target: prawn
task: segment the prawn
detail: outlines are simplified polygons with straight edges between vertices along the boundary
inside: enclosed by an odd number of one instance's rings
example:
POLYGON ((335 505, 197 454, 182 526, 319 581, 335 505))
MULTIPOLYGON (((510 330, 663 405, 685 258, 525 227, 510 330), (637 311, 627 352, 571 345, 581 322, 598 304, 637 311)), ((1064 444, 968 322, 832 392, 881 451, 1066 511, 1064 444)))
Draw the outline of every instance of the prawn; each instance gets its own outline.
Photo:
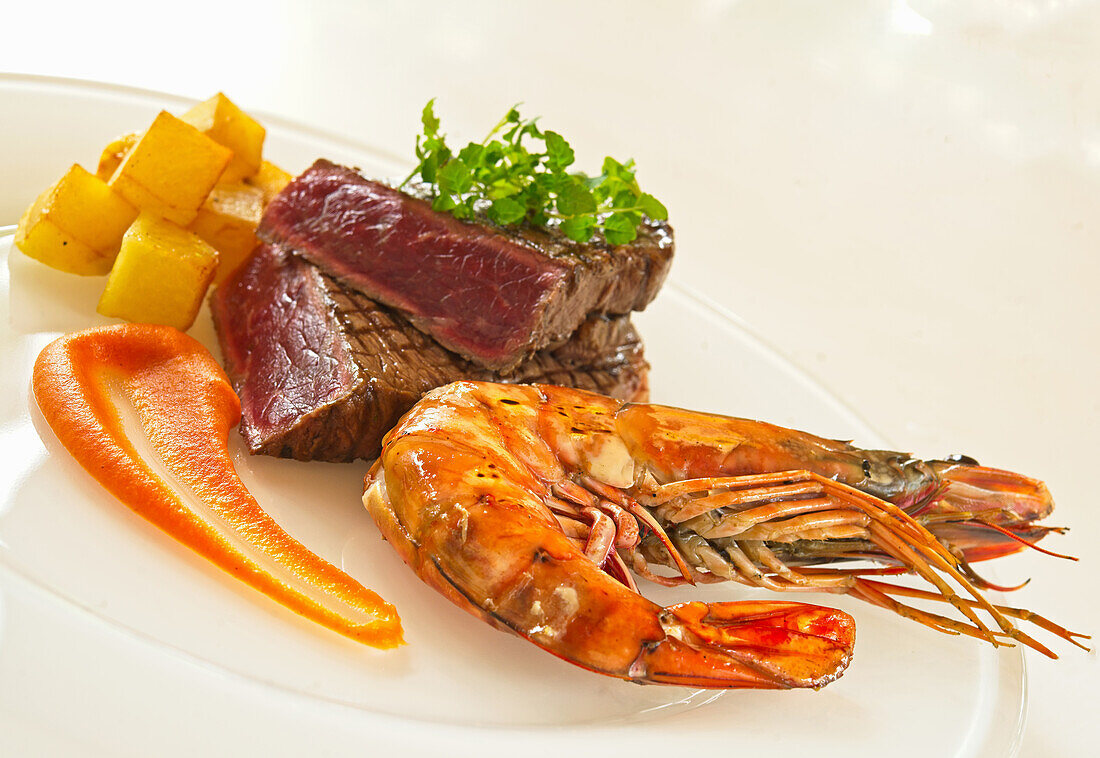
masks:
POLYGON ((623 402, 588 392, 545 385, 507 385, 462 381, 431 391, 384 437, 381 454, 366 477, 364 503, 383 534, 420 578, 462 608, 583 668, 632 681, 714 688, 819 688, 839 677, 851 660, 855 626, 851 616, 838 610, 789 601, 685 602, 664 608, 640 596, 630 571, 664 586, 726 580, 777 591, 817 591, 849 594, 941 631, 982 637, 996 646, 1016 641, 1056 657, 1011 620, 1027 620, 1081 647, 1079 636, 1029 611, 992 605, 979 590, 990 587, 969 564, 1013 552, 1056 529, 1033 526, 1054 507, 1046 487, 1035 479, 978 465, 968 458, 927 462, 889 451, 868 450, 769 424, 648 404, 623 402), (946 601, 962 618, 952 618, 904 604, 900 596, 946 601), (899 573, 917 573, 933 589, 913 589, 880 580, 899 573), (844 567, 848 561, 883 563, 875 568, 844 567))

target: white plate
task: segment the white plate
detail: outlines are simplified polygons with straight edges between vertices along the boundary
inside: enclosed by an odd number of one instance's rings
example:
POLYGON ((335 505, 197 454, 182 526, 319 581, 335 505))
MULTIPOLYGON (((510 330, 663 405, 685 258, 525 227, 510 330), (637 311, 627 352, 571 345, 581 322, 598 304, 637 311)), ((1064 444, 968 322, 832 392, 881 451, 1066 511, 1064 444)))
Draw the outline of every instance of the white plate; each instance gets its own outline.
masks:
MULTIPOLYGON (((207 748, 240 755, 261 745, 268 755, 384 747, 418 755, 446 748, 450 754, 502 755, 513 751, 630 748, 679 750, 698 740, 723 740, 739 751, 810 750, 820 756, 860 754, 1002 756, 1015 752, 1025 713, 1023 658, 1018 650, 998 651, 970 640, 946 637, 847 598, 816 598, 854 613, 859 628, 855 662, 843 679, 819 692, 710 692, 633 685, 585 673, 468 616, 418 582, 384 543, 358 502, 365 465, 307 464, 246 456, 236 444, 238 469, 263 506, 304 543, 397 605, 410 643, 396 652, 375 652, 311 625, 229 578, 128 511, 99 488, 61 448, 29 399, 28 376, 37 351, 58 333, 107 321, 93 314, 102 281, 55 273, 0 245, 0 306, 7 316, 0 328, 0 453, 6 463, 0 476, 0 683, 0 724, 31 746, 80 744, 85 752, 185 755, 207 748), (181 714, 197 721, 185 729, 174 728, 181 714)), ((672 282, 637 322, 647 342, 655 401, 767 419, 873 445, 882 443, 854 414, 752 336, 735 318, 672 282)), ((142 127, 162 107, 180 112, 188 103, 172 96, 63 81, 0 77, 0 93, 8 113, 0 218, 11 219, 75 160, 93 167, 101 146, 119 133, 142 127)), ((370 149, 268 118, 267 156, 296 172, 321 155, 385 176, 402 173, 402 163, 370 149)), ((689 594, 710 599, 747 597, 742 588, 712 586, 689 594)), ((216 350, 206 313, 191 333, 216 350)), ((665 601, 688 594, 665 591, 650 595, 665 601)))

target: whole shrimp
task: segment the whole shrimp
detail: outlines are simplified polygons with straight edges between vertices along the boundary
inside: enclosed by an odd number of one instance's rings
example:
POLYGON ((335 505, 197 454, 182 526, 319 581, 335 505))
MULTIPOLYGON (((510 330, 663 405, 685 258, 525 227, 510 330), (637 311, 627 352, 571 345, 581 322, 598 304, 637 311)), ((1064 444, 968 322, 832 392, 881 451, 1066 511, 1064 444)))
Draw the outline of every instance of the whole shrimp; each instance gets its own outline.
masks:
POLYGON ((1031 523, 1051 513, 1052 501, 1041 481, 977 465, 969 459, 925 462, 889 451, 866 450, 765 423, 618 400, 564 387, 458 382, 428 393, 385 438, 381 455, 367 476, 364 503, 386 538, 420 577, 462 608, 583 668, 636 682, 719 688, 822 687, 840 675, 851 660, 855 622, 842 611, 786 601, 688 602, 662 608, 639 595, 629 570, 664 585, 729 580, 767 589, 847 593, 942 631, 980 636, 997 645, 1015 640, 1055 657, 1009 619, 1026 619, 1077 645, 1077 635, 1033 613, 989 604, 978 587, 991 587, 970 569, 970 562, 1014 552, 1051 531, 1031 523), (896 595, 947 601, 963 618, 956 619, 904 605, 896 595), (871 577, 912 572, 929 581, 933 590, 915 590, 871 577), (877 568, 823 566, 857 559, 886 564, 877 568))

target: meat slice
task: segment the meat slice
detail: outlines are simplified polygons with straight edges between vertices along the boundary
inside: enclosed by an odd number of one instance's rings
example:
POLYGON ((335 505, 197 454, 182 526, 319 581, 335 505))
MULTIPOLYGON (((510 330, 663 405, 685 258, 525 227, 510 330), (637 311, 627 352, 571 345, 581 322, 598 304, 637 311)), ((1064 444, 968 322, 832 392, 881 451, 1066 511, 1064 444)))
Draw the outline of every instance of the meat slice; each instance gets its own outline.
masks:
POLYGON ((592 314, 624 314, 643 308, 654 298, 669 269, 674 248, 671 228, 663 222, 644 225, 634 243, 615 247, 599 242, 576 244, 557 231, 522 227, 515 229, 457 220, 449 214, 433 211, 427 201, 366 178, 351 169, 321 159, 291 183, 269 204, 257 232, 263 241, 289 247, 347 285, 398 311, 445 347, 481 365, 502 372, 510 371, 535 351, 564 341, 592 314))
POLYGON ((562 345, 538 353, 507 378, 446 350, 393 311, 344 286, 304 260, 279 247, 263 246, 212 296, 211 305, 226 368, 242 403, 241 433, 253 453, 308 460, 345 461, 377 457, 382 436, 428 390, 459 379, 550 383, 587 389, 625 399, 645 397, 647 368, 639 339, 627 317, 591 317, 562 345))

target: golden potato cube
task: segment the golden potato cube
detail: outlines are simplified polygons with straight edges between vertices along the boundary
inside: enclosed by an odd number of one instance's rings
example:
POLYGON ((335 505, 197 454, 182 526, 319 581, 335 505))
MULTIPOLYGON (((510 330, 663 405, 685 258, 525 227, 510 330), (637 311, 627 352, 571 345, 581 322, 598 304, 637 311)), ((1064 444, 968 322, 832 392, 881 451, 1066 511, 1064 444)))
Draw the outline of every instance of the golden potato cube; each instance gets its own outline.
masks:
POLYGON ((263 160, 259 169, 256 174, 246 180, 247 184, 262 190, 265 206, 291 182, 294 176, 267 160, 263 160))
POLYGON ((102 315, 125 319, 129 321, 167 325, 185 330, 192 325, 217 267, 218 252, 190 231, 148 212, 142 212, 127 231, 97 308, 102 315))
POLYGON ((54 268, 81 275, 104 275, 109 272, 126 229, 137 216, 137 211, 105 183, 78 165, 74 165, 56 184, 42 193, 23 215, 16 232, 15 243, 24 253, 54 268))
POLYGON ((263 192, 258 188, 241 183, 231 184, 219 184, 213 189, 189 228, 219 252, 219 262, 214 281, 217 285, 237 268, 252 252, 258 244, 255 232, 264 208, 263 192))
POLYGON ((206 101, 195 106, 181 116, 182 120, 190 124, 220 144, 232 150, 234 156, 221 180, 225 182, 236 182, 255 174, 260 169, 265 131, 263 127, 239 108, 221 92, 206 101))
POLYGON ((228 165, 233 152, 167 112, 161 112, 116 170, 110 181, 111 186, 131 203, 143 211, 149 211, 184 227, 193 220, 199 208, 228 165))
POLYGON ((130 133, 118 137, 106 146, 101 154, 96 172, 96 176, 105 182, 109 181, 118 167, 129 152, 141 137, 139 133, 130 133))

